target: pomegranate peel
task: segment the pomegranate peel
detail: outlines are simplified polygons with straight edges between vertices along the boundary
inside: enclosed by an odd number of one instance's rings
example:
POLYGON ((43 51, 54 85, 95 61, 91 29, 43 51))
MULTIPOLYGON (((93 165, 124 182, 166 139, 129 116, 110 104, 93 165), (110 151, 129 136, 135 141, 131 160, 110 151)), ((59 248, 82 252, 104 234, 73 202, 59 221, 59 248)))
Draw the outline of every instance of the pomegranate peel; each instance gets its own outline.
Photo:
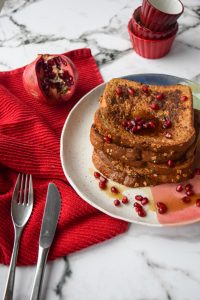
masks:
POLYGON ((40 55, 31 63, 27 65, 23 73, 23 81, 24 87, 28 94, 32 96, 42 102, 45 102, 49 104, 56 104, 65 102, 69 100, 73 95, 75 91, 77 85, 78 75, 77 71, 72 61, 67 57, 63 55, 53 55, 46 54, 40 55))

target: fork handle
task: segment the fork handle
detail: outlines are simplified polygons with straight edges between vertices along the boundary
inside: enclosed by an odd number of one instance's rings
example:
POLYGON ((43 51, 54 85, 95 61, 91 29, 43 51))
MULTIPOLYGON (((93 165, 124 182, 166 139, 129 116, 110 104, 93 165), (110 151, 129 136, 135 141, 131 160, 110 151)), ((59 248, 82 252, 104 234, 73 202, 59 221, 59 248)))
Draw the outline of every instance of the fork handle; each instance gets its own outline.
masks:
POLYGON ((13 298, 13 292, 15 276, 15 272, 17 260, 19 245, 19 243, 21 235, 23 228, 21 227, 15 227, 15 236, 13 250, 11 258, 9 270, 8 277, 4 294, 3 300, 12 300, 13 298))
POLYGON ((39 300, 41 288, 42 286, 44 271, 48 254, 49 250, 49 248, 42 248, 40 245, 39 248, 38 257, 36 271, 31 297, 30 299, 33 300, 39 300))

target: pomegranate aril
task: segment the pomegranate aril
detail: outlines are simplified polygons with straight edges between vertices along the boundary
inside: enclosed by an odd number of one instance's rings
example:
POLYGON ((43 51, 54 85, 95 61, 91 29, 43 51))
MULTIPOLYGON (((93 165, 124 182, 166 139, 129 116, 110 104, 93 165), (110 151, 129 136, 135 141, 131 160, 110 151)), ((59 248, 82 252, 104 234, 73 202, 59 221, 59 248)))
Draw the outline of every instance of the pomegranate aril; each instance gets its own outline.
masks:
POLYGON ((167 212, 167 208, 166 204, 165 204, 162 202, 158 202, 156 203, 158 210, 158 212, 161 214, 163 214, 167 212))
POLYGON ((130 203, 129 202, 128 197, 124 196, 123 195, 122 202, 124 204, 130 203))
POLYGON ((117 95, 120 96, 122 95, 122 91, 123 92, 121 87, 117 87, 116 90, 117 95))
POLYGON ((196 206, 199 207, 200 207, 200 199, 197 199, 196 202, 196 206))
POLYGON ((184 95, 180 97, 180 100, 183 102, 187 100, 188 98, 188 97, 184 95))
POLYGON ((173 123, 169 120, 165 120, 163 124, 163 128, 166 129, 171 128, 172 124, 173 123))
POLYGON ((154 121, 151 121, 147 124, 149 124, 149 127, 154 129, 155 127, 156 129, 156 125, 154 121))
POLYGON ((111 137, 107 136, 104 136, 104 141, 109 144, 111 143, 111 137))
POLYGON ((99 179, 101 175, 99 172, 94 172, 94 177, 99 179))
POLYGON ((145 123, 142 125, 144 129, 146 129, 150 127, 151 128, 148 123, 145 123))
POLYGON ((106 187, 106 182, 102 181, 99 181, 99 185, 100 189, 104 189, 102 190, 106 189, 107 185, 106 187))
POLYGON ((112 188, 111 186, 111 192, 117 194, 118 193, 118 189, 117 188, 113 186, 112 188))
POLYGON ((177 193, 178 192, 181 192, 183 189, 183 187, 180 183, 176 188, 177 193))
POLYGON ((200 168, 196 168, 195 170, 195 174, 200 175, 200 168))
POLYGON ((190 197, 186 196, 184 196, 183 198, 182 196, 182 201, 185 203, 190 203, 191 201, 190 197))
POLYGON ((150 108, 153 110, 159 110, 159 106, 158 103, 154 102, 153 101, 150 105, 150 108))
POLYGON ((143 85, 142 88, 143 92, 148 93, 149 91, 149 86, 147 85, 143 85))
POLYGON ((133 126, 131 129, 132 134, 133 133, 136 133, 138 131, 137 126, 133 126))
POLYGON ((138 125, 136 126, 137 130, 138 131, 142 129, 142 126, 140 125, 138 125))
POLYGON ((138 116, 136 116, 134 120, 136 121, 134 122, 138 122, 142 120, 142 118, 138 116))
POLYGON ((147 197, 144 197, 142 201, 141 202, 142 205, 145 205, 149 203, 149 201, 147 197))
POLYGON ((135 94, 135 90, 132 88, 128 88, 128 93, 133 96, 135 94))
POLYGON ((193 196, 194 195, 194 191, 192 190, 188 190, 187 192, 186 190, 186 195, 189 196, 193 196))
POLYGON ((107 178, 106 178, 102 176, 100 176, 100 181, 106 183, 107 182, 107 178))
POLYGON ((143 199, 143 196, 140 195, 136 195, 135 198, 135 200, 140 201, 144 200, 143 199))
POLYGON ((144 210, 140 210, 139 209, 138 214, 140 217, 145 217, 146 215, 146 211, 144 210))
POLYGON ((128 124, 126 120, 124 120, 123 122, 122 120, 122 125, 123 127, 127 127, 128 124))
POLYGON ((135 202, 134 203, 133 205, 135 208, 142 209, 142 207, 139 203, 135 202))
POLYGON ((186 191, 192 190, 193 187, 190 183, 186 185, 185 188, 186 191))
POLYGON ((168 132, 166 132, 165 135, 166 138, 171 139, 172 138, 172 134, 168 132))
POLYGON ((119 206, 120 204, 120 200, 116 199, 117 200, 113 200, 115 201, 113 202, 115 206, 119 206))
POLYGON ((159 101, 163 100, 164 96, 164 94, 162 93, 160 93, 156 95, 156 99, 159 101))
POLYGON ((170 159, 169 161, 168 159, 167 165, 172 168, 173 167, 175 166, 174 161, 170 159))

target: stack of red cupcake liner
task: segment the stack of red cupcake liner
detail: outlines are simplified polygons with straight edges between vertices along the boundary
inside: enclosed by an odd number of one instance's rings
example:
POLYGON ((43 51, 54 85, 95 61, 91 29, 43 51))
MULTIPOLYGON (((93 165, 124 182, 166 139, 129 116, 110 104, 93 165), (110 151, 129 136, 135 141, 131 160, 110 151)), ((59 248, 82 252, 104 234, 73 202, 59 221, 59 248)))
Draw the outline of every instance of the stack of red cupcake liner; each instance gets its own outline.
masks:
POLYGON ((134 50, 142 57, 151 59, 160 58, 164 56, 169 52, 177 34, 178 30, 178 23, 177 21, 183 12, 184 8, 182 3, 178 0, 143 0, 142 6, 137 7, 134 12, 128 24, 128 29, 130 37, 134 50))

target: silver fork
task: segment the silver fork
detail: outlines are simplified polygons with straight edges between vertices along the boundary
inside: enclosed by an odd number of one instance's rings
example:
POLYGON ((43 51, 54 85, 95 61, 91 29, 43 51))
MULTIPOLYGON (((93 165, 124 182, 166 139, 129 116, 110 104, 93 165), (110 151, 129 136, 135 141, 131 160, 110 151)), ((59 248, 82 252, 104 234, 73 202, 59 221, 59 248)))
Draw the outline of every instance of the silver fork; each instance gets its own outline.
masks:
POLYGON ((14 228, 15 236, 13 250, 10 265, 7 282, 5 291, 3 299, 5 300, 9 300, 13 299, 13 291, 15 275, 15 271, 17 260, 18 251, 20 239, 23 229, 27 222, 31 214, 33 206, 33 192, 32 175, 24 174, 19 174, 16 182, 12 197, 11 206, 11 214, 14 228))

